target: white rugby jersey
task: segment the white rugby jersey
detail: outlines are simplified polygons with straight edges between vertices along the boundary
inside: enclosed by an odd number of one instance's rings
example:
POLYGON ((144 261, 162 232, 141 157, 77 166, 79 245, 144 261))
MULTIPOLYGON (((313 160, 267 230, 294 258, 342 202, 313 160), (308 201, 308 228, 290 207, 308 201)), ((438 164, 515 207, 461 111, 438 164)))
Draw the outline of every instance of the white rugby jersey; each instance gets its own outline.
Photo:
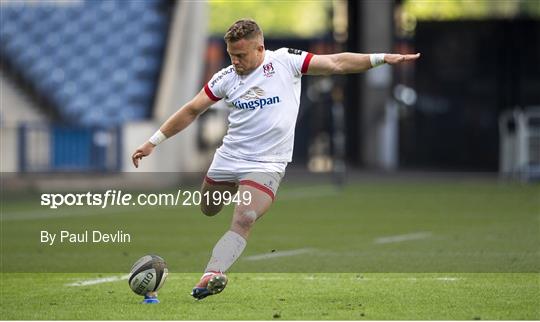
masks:
POLYGON ((204 88, 207 95, 214 101, 224 100, 231 110, 228 118, 229 124, 228 130, 219 151, 241 159, 247 160, 273 162, 288 162, 292 160, 295 127, 299 109, 301 88, 301 75, 307 72, 313 54, 295 49, 282 48, 276 51, 266 50, 264 62, 248 75, 238 75, 232 65, 216 73, 204 88))

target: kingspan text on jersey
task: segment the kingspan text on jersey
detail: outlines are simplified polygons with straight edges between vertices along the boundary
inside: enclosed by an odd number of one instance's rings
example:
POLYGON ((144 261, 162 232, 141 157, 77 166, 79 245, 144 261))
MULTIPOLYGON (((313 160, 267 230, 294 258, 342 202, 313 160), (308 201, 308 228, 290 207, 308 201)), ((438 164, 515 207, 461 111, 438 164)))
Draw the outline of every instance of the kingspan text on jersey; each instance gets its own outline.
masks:
POLYGON ((236 109, 248 109, 253 110, 257 108, 261 108, 281 102, 279 96, 273 96, 275 97, 265 98, 260 98, 255 100, 245 101, 238 100, 233 102, 233 106, 234 105, 236 109))

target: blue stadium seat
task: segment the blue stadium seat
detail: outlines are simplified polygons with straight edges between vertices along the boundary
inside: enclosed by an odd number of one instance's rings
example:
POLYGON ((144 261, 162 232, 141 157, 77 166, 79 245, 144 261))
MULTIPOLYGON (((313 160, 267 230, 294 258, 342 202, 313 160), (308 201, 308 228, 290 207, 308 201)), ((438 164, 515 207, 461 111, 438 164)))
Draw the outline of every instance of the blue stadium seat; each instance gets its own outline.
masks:
POLYGON ((154 53, 159 51, 164 45, 164 40, 162 36, 157 33, 153 32, 145 32, 139 36, 136 40, 136 45, 138 49, 146 53, 154 53))
MULTIPOLYGON (((15 25, 11 24, 2 24, 0 30, 0 35, 2 42, 3 43, 8 41, 17 34, 17 29, 15 25)), ((1 15, 0 18, 3 20, 8 18, 4 17, 8 15, 1 15)), ((1 9, 0 12, 4 12, 1 9)))
POLYGON ((131 83, 130 86, 126 88, 126 94, 131 98, 136 100, 145 98, 151 95, 154 91, 154 84, 148 83, 150 82, 144 82, 140 81, 135 83, 131 83))
POLYGON ((152 0, 138 1, 108 0, 104 1, 86 1, 79 5, 67 6, 28 6, 14 5, 4 6, 0 12, 0 58, 25 79, 40 97, 46 97, 64 120, 76 124, 93 126, 103 124, 113 125, 132 120, 139 120, 150 115, 165 46, 169 17, 161 12, 168 4, 167 0, 152 0))

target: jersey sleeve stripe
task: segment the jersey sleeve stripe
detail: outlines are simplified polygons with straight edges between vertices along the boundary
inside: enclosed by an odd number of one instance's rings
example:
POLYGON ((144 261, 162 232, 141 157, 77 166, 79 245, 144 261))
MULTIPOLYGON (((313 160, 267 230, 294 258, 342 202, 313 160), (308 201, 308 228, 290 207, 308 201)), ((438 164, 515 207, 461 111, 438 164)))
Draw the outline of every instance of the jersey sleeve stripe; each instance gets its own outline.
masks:
POLYGON ((313 54, 311 53, 307 53, 307 54, 302 65, 301 72, 303 74, 305 74, 308 70, 309 65, 311 60, 313 56, 313 54))
POLYGON ((210 99, 214 101, 218 101, 222 99, 218 97, 213 94, 208 85, 207 83, 204 87, 204 90, 207 95, 210 99))

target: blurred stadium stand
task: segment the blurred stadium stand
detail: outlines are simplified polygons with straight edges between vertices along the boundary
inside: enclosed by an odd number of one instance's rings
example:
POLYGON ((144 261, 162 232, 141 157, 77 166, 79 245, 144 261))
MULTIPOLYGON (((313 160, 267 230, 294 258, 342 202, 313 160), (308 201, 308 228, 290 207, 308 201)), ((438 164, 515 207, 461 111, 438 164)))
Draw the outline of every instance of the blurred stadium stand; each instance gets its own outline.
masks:
POLYGON ((73 126, 55 125, 41 123, 23 124, 18 128, 19 144, 18 152, 19 168, 20 172, 52 172, 56 171, 71 172, 79 172, 94 171, 98 172, 117 171, 121 169, 122 134, 120 127, 103 128, 85 127, 78 128, 73 126))
POLYGON ((2 5, 0 29, 1 44, 0 53, 5 68, 16 75, 32 90, 33 94, 43 98, 59 117, 60 121, 79 126, 95 126, 106 127, 118 125, 128 121, 145 119, 150 116, 159 76, 169 23, 165 0, 130 1, 85 1, 63 6, 14 4, 2 5))
MULTIPOLYGON (((127 1, 113 0, 33 1, 19 0, 0 2, 0 73, 2 96, 2 109, 0 117, 3 174, 30 172, 50 173, 57 172, 115 172, 133 170, 128 155, 142 142, 179 106, 198 91, 200 84, 198 68, 203 65, 196 57, 201 57, 202 46, 197 45, 206 39, 205 27, 204 4, 164 0, 127 1), (189 80, 196 84, 178 87, 189 80), (186 25, 198 29, 198 34, 186 25)), ((161 156, 144 164, 142 171, 180 171, 193 165, 182 161, 165 144, 161 156)), ((181 144, 190 138, 185 138, 176 143, 187 152, 192 152, 193 148, 181 144)), ((198 163, 195 154, 192 163, 198 163)))
MULTIPOLYGON (((204 1, 135 0, 67 0, 63 1, 3 0, 0 4, 0 84, 3 95, 0 122, 2 153, 2 172, 134 172, 129 156, 157 127, 201 89, 201 85, 218 69, 230 63, 221 36, 208 39, 207 7, 204 1)), ((295 152, 292 167, 324 172, 337 169, 339 163, 370 170, 488 171, 495 173, 503 158, 499 148, 498 118, 508 107, 539 105, 539 65, 524 63, 535 60, 540 49, 538 21, 523 20, 455 21, 419 21, 414 35, 396 39, 393 24, 394 1, 348 1, 348 37, 346 43, 337 43, 330 33, 319 39, 266 37, 267 48, 295 47, 321 54, 340 51, 371 52, 423 52, 421 61, 396 67, 383 66, 363 74, 332 78, 308 77, 303 82, 302 100, 295 139, 295 152), (338 105, 344 112, 334 113, 338 105)), ((225 129, 227 108, 210 110, 180 135, 160 146, 159 154, 145 160, 137 171, 178 173, 204 171, 225 129)), ((540 160, 540 149, 532 149, 529 160, 540 160)))
MULTIPOLYGON (((414 87, 418 97, 416 103, 400 118, 400 168, 423 168, 452 171, 484 171, 497 172, 501 163, 499 116, 515 106, 537 106, 540 102, 540 64, 533 63, 540 57, 540 21, 530 19, 494 20, 420 21, 416 27, 414 46, 423 55, 415 70, 414 87)), ((531 150, 533 160, 540 158, 540 150, 531 150)))

